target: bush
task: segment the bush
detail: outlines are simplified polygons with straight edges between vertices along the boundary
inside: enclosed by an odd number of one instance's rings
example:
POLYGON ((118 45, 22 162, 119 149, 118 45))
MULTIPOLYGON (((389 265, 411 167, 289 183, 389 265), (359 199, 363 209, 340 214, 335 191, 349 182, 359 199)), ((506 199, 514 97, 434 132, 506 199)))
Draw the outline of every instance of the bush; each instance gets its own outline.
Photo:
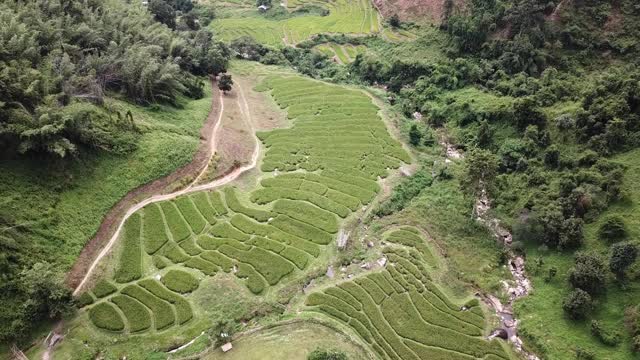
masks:
POLYGON ((93 294, 98 298, 102 298, 111 294, 117 291, 117 288, 112 284, 106 280, 103 279, 96 284, 92 290, 93 294))
POLYGON ((598 230, 598 236, 602 239, 607 241, 614 242, 625 238, 627 233, 625 223, 621 217, 617 216, 611 216, 605 219, 605 220, 598 230))
POLYGON ((585 318, 592 309, 592 300, 590 295, 586 292, 581 289, 576 289, 566 296, 563 302, 563 309, 568 316, 574 320, 581 319, 585 318))
POLYGON ((639 353, 640 351, 640 335, 637 335, 633 337, 632 342, 632 351, 636 353, 639 353))
POLYGON ((192 275, 187 272, 179 270, 169 270, 161 279, 162 283, 168 288, 173 291, 183 294, 192 292, 196 290, 199 285, 199 281, 192 275))
POLYGON ((574 267, 569 272, 569 281, 574 288, 582 289, 592 295, 604 291, 606 282, 606 277, 605 266, 602 260, 597 255, 583 253, 576 256, 576 262, 574 267))
POLYGON ((580 347, 578 347, 575 352, 576 354, 576 359, 579 360, 595 360, 595 354, 592 350, 584 349, 580 347))
POLYGON ((307 355, 307 360, 346 360, 348 359, 347 355, 343 352, 338 350, 316 349, 307 355))
POLYGON ((89 316, 94 325, 102 329, 112 331, 121 331, 124 329, 125 325, 120 315, 112 305, 106 302, 102 302, 92 307, 89 311, 89 316))
POLYGON ((127 283, 139 279, 142 275, 142 269, 141 258, 142 254, 140 237, 141 217, 138 213, 134 213, 126 222, 123 229, 123 246, 114 279, 117 283, 127 283))
POLYGON ((621 340, 620 332, 615 331, 611 331, 606 329, 602 327, 598 321, 592 319, 591 326, 591 331, 592 335, 598 339, 602 344, 609 346, 615 346, 619 344, 621 340))

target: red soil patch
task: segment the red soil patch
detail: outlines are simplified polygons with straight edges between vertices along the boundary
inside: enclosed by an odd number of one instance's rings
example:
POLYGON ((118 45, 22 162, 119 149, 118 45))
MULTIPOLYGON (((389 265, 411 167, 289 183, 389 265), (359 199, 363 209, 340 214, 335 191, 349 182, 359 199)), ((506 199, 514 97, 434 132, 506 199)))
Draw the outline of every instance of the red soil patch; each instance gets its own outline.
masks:
MULTIPOLYGON (((402 21, 408 21, 427 22, 439 25, 442 21, 445 10, 445 6, 446 0, 374 0, 374 4, 385 18, 392 16, 393 14, 397 14, 402 21)), ((454 0, 454 8, 463 4, 463 0, 454 0)))

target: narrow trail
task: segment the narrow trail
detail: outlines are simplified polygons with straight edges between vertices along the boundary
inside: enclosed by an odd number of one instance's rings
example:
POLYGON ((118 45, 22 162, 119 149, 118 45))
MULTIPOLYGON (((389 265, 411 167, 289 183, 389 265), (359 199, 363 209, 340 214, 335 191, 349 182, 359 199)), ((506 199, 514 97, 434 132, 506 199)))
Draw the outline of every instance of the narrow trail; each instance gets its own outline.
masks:
MULTIPOLYGON (((136 212, 149 204, 170 200, 183 195, 199 191, 211 189, 225 185, 233 181, 245 172, 252 169, 256 166, 260 153, 260 144, 258 139, 255 135, 255 131, 248 104, 245 97, 244 92, 240 84, 236 84, 236 88, 240 95, 238 101, 242 100, 241 107, 241 111, 250 131, 253 135, 255 145, 251 160, 249 163, 237 168, 225 175, 208 183, 195 186, 200 177, 207 171, 208 164, 202 171, 196 179, 188 186, 181 190, 171 193, 154 195, 130 207, 120 221, 116 231, 114 233, 107 244, 93 261, 80 282, 74 290, 72 295, 78 295, 91 276, 93 272, 102 259, 110 252, 117 240, 126 220, 136 212)), ((215 126, 213 130, 210 144, 212 157, 218 146, 217 135, 221 127, 222 117, 224 110, 224 102, 222 92, 220 98, 220 113, 215 126)))
MULTIPOLYGON (((511 248, 512 240, 512 234, 500 224, 500 220, 490 215, 491 204, 487 193, 483 190, 479 198, 475 200, 474 211, 477 221, 485 225, 491 232, 508 250, 508 257, 507 265, 513 277, 512 283, 508 280, 501 281, 508 295, 508 302, 504 304, 495 296, 491 294, 480 294, 481 299, 493 310, 500 319, 501 328, 493 331, 489 338, 505 336, 508 341, 512 343, 516 351, 528 360, 541 360, 538 356, 525 349, 523 340, 519 337, 517 329, 518 322, 513 313, 513 305, 515 301, 528 295, 533 289, 525 271, 525 259, 521 256, 514 253, 511 248)), ((463 159, 464 155, 443 137, 440 142, 445 149, 446 161, 463 159)))

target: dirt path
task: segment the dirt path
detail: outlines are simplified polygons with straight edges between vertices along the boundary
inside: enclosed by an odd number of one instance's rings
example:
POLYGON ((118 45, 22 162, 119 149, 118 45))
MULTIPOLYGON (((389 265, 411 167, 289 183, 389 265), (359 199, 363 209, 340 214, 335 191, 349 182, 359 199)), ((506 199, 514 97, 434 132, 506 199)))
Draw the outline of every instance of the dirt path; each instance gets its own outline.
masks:
MULTIPOLYGON (((240 95, 238 102, 242 100, 241 108, 244 119, 247 123, 249 130, 253 135, 255 145, 251 160, 248 164, 242 166, 235 169, 229 173, 209 183, 195 186, 196 182, 206 171, 208 167, 208 158, 203 170, 201 170, 196 178, 184 189, 167 194, 157 194, 149 197, 131 206, 125 213, 119 222, 118 227, 109 240, 86 270, 84 275, 76 286, 73 294, 77 296, 90 279, 93 272, 99 263, 110 251, 117 240, 121 230, 126 220, 137 211, 152 203, 170 200, 185 194, 214 188, 225 185, 236 179, 243 173, 255 167, 260 153, 260 146, 259 141, 256 136, 248 105, 242 87, 236 83, 236 88, 240 95)), ((224 99, 222 93, 219 93, 219 99, 220 105, 217 112, 217 119, 209 137, 206 148, 210 158, 215 152, 218 144, 217 135, 221 126, 222 115, 224 111, 224 99)))

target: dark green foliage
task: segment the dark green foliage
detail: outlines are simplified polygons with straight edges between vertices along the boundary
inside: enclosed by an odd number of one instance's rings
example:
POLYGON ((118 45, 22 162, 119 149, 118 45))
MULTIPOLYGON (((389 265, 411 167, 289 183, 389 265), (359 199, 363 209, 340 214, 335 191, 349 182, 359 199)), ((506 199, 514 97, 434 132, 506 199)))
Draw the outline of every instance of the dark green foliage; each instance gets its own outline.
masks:
POLYGON ((141 217, 139 213, 134 213, 126 222, 123 229, 123 246, 114 279, 117 283, 124 283, 139 279, 142 275, 142 254, 140 234, 141 232, 141 217))
POLYGON ((389 19, 389 25, 395 28, 399 27, 401 23, 400 22, 399 16, 397 14, 393 14, 389 19))
MULTIPOLYGON (((115 153, 129 152, 135 149, 140 132, 130 113, 123 114, 105 105, 105 95, 110 91, 123 92, 128 99, 145 104, 156 102, 174 103, 182 95, 202 94, 202 84, 189 73, 199 60, 197 54, 203 46, 188 46, 192 36, 189 31, 179 33, 156 23, 149 12, 138 10, 139 5, 125 2, 68 2, 57 0, 40 4, 36 2, 3 2, 0 6, 0 40, 5 50, 0 58, 0 80, 3 84, 0 95, 3 100, 0 107, 0 140, 8 153, 41 153, 52 154, 61 158, 76 154, 88 147, 115 153), (176 39, 183 39, 188 45, 175 47, 176 39), (9 43, 12 37, 22 40, 9 43)), ((171 26, 175 25, 174 9, 163 0, 152 0, 149 6, 156 18, 171 26)), ((220 46, 210 36, 206 42, 212 50, 207 53, 206 63, 216 64, 220 68, 225 68, 230 54, 220 46)))
POLYGON ((182 294, 191 292, 197 289, 199 285, 199 281, 192 275, 187 272, 179 270, 169 270, 161 279, 162 283, 171 290, 182 294))
POLYGON ((587 292, 582 290, 578 288, 573 291, 564 299, 563 304, 563 308, 566 314, 571 318, 576 320, 585 318, 588 315, 592 308, 592 301, 591 297, 587 292))
POLYGON ((611 216, 606 218, 603 223, 598 230, 598 236, 602 239, 607 241, 614 242, 623 239, 626 235, 626 227, 624 221, 621 217, 617 216, 611 216))
POLYGON ((414 174, 407 178, 403 179, 399 185, 395 187, 391 196, 388 200, 380 204, 380 206, 374 210, 375 214, 379 216, 385 216, 404 209, 412 199, 419 195, 422 190, 432 184, 433 180, 427 167, 423 167, 414 174))
POLYGON ((122 331, 125 325, 123 320, 120 315, 115 309, 114 306, 106 302, 102 302, 92 307, 89 311, 89 316, 94 325, 102 329, 112 331, 122 331))
POLYGON ((618 279, 624 279, 625 275, 625 271, 635 262, 638 255, 638 248, 636 244, 626 242, 624 243, 618 243, 613 245, 611 249, 611 256, 609 262, 609 269, 615 274, 618 279))
POLYGON ((233 82, 231 75, 226 74, 222 74, 219 79, 218 82, 218 88, 225 93, 232 90, 233 82))
POLYGON ((579 360, 595 360, 596 358, 595 353, 591 350, 578 347, 575 351, 576 359, 579 360))
POLYGON ((109 295, 117 291, 117 288, 112 284, 108 281, 103 279, 104 280, 101 280, 96 284, 92 290, 93 294, 98 298, 101 298, 109 295))
POLYGON ((620 333, 616 330, 612 330, 606 329, 596 320, 592 320, 590 329, 592 335, 598 339, 602 344, 609 346, 616 346, 620 343, 621 339, 620 333))
POLYGON ((593 295, 600 293, 605 290, 606 278, 605 265, 601 258, 596 255, 580 253, 576 255, 576 262, 573 268, 569 272, 569 281, 572 286, 577 289, 581 289, 593 295))
POLYGON ((175 23, 176 14, 174 8, 170 5, 164 0, 151 0, 148 6, 149 10, 154 16, 155 20, 166 25, 171 28, 175 28, 176 22, 175 23))
POLYGON ((80 307, 81 308, 91 304, 95 301, 93 297, 89 292, 86 292, 76 298, 76 302, 79 308, 80 307))
POLYGON ((498 169, 498 159, 490 151, 478 149, 470 152, 467 156, 465 163, 464 175, 461 181, 461 185, 464 192, 474 199, 479 197, 484 190, 489 194, 491 194, 494 186, 494 182, 498 169))
POLYGON ((329 349, 316 349, 307 355, 307 360, 348 360, 347 355, 343 352, 339 350, 329 349))
POLYGON ((418 128, 416 124, 412 124, 412 125, 409 132, 409 141, 413 146, 417 146, 419 145, 423 135, 422 134, 418 128))

